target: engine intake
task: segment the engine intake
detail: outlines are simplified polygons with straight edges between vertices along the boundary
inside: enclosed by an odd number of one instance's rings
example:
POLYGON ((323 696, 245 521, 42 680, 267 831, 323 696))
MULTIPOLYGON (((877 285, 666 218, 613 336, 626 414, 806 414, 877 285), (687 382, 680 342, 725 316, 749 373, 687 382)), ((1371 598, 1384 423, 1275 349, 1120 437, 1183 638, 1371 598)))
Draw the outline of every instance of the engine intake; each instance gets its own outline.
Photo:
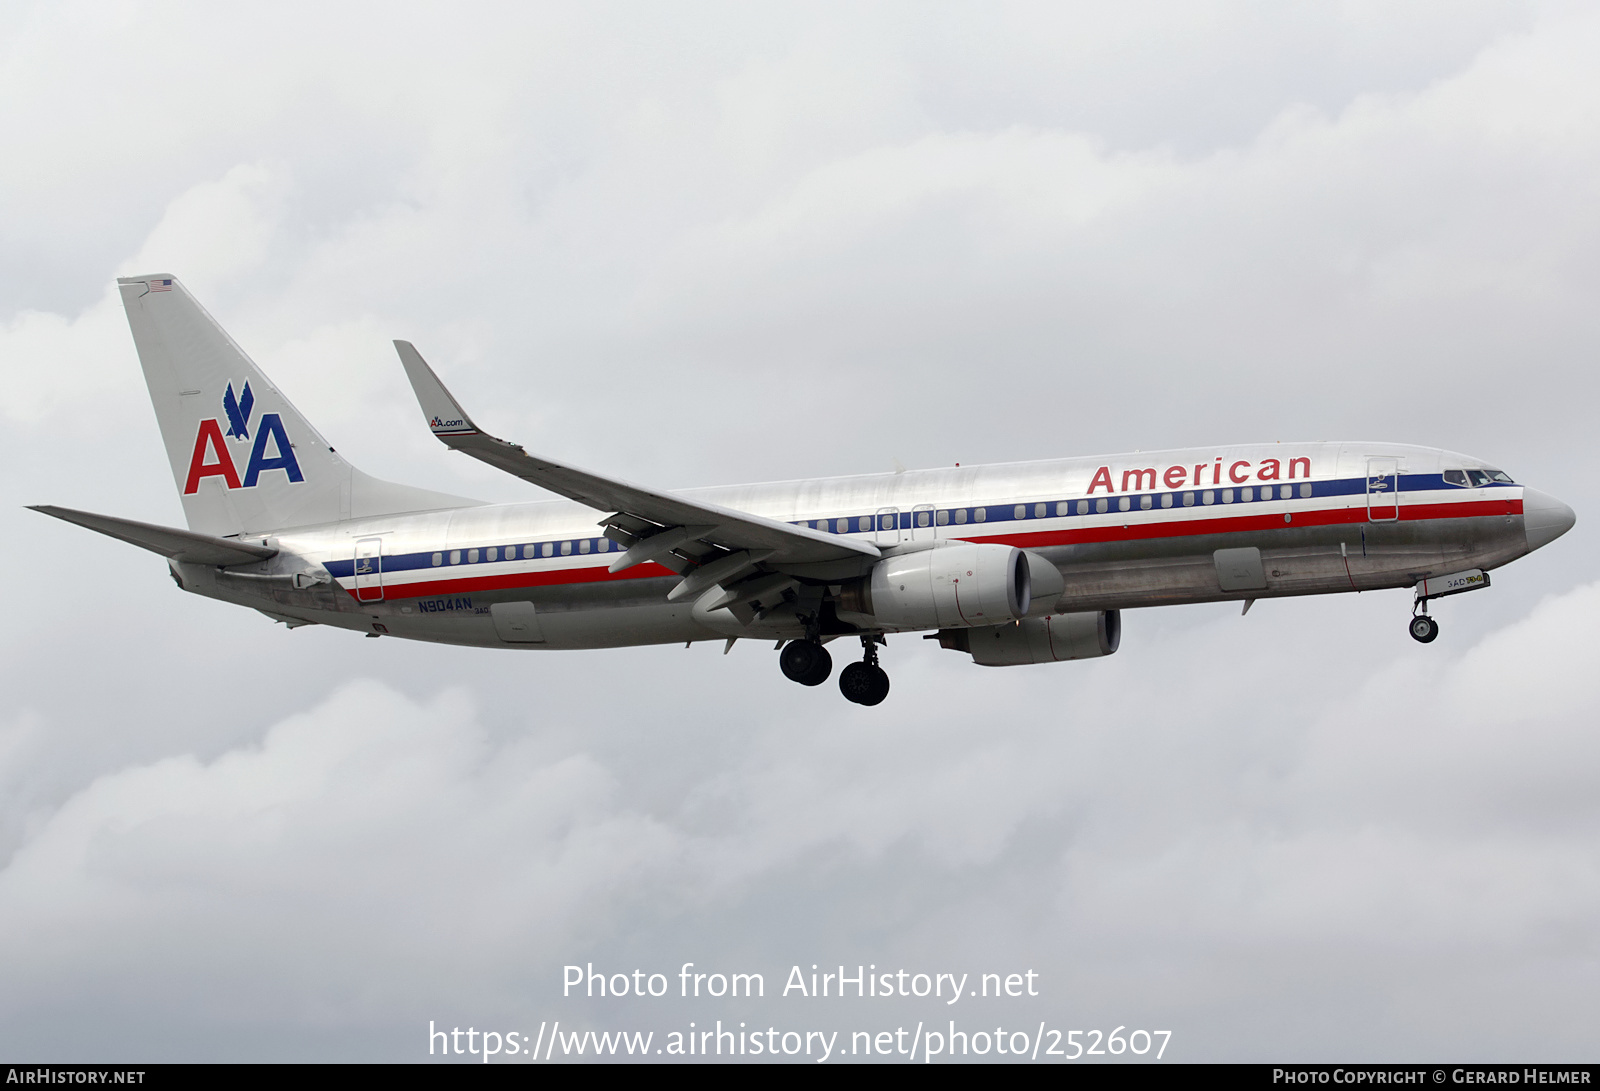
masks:
POLYGON ((1024 620, 1017 624, 941 630, 937 635, 940 645, 948 649, 969 652, 976 663, 987 666, 1025 665, 1093 658, 1114 654, 1120 644, 1120 611, 1113 610, 1054 615, 1024 620))
POLYGON ((856 615, 864 625, 901 631, 995 625, 1026 617, 1031 603, 1031 572, 1025 553, 1014 547, 996 544, 963 544, 933 548, 886 558, 878 562, 865 580, 845 588, 839 603, 840 616, 856 615))

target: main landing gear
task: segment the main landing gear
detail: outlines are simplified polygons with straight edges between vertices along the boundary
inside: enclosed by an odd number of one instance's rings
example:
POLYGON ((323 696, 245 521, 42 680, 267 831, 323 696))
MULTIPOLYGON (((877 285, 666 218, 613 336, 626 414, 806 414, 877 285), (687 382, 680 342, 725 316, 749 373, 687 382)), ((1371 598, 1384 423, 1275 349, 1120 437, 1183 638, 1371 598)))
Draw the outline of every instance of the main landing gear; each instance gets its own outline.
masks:
POLYGON ((882 642, 882 636, 862 636, 864 657, 862 662, 849 664, 841 673, 839 683, 841 691, 848 701, 866 706, 874 706, 885 700, 890 688, 890 682, 886 672, 878 665, 877 644, 882 642))
POLYGON ((832 657, 819 641, 809 639, 789 641, 780 652, 780 667, 785 676, 791 680, 806 686, 817 686, 829 677, 832 667, 832 657))
MULTIPOLYGON (((864 655, 862 662, 851 663, 842 670, 839 679, 840 690, 849 701, 866 706, 873 706, 882 702, 888 694, 891 685, 887 674, 878 664, 877 645, 883 642, 881 635, 862 636, 864 655)), ((831 655, 816 638, 789 641, 782 647, 779 657, 780 668, 788 679, 807 686, 817 686, 829 677, 832 667, 831 655)))

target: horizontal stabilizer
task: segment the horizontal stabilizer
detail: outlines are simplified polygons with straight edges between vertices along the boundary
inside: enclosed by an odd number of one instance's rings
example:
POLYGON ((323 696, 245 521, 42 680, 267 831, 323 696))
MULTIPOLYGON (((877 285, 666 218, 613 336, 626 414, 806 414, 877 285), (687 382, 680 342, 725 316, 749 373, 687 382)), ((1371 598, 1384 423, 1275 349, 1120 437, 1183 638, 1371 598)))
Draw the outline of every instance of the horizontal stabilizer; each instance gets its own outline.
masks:
POLYGON ((177 561, 203 565, 222 566, 260 562, 277 554, 276 549, 216 537, 196 532, 48 505, 37 505, 31 509, 112 537, 177 561))

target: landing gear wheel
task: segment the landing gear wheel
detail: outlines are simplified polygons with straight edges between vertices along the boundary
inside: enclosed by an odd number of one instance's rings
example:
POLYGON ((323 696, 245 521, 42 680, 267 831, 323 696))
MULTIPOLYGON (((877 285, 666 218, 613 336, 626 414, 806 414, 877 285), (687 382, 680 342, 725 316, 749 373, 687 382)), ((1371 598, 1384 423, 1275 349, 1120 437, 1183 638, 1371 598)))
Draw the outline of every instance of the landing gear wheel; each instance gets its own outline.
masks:
POLYGON ((1424 615, 1417 615, 1412 618, 1409 627, 1411 636, 1420 643, 1431 643, 1438 636, 1439 626, 1431 617, 1424 615))
POLYGON ((887 673, 875 664, 860 662, 848 665, 841 673, 839 683, 842 694, 851 702, 866 706, 873 706, 882 702, 889 693, 890 683, 887 673))
POLYGON ((785 676, 791 680, 806 686, 816 686, 825 681, 831 673, 832 661, 830 654, 819 642, 796 640, 786 644, 780 653, 780 667, 785 676))

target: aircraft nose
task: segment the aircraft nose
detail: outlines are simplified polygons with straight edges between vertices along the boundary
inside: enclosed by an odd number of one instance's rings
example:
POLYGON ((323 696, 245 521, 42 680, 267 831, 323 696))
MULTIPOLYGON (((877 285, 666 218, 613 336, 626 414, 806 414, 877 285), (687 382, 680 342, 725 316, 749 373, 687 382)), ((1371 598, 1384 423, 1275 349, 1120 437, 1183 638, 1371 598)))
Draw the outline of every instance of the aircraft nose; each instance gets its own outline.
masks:
POLYGON ((1553 497, 1525 486, 1523 493, 1524 523, 1526 540, 1530 551, 1540 548, 1570 530, 1575 524, 1576 516, 1571 508, 1553 497))

